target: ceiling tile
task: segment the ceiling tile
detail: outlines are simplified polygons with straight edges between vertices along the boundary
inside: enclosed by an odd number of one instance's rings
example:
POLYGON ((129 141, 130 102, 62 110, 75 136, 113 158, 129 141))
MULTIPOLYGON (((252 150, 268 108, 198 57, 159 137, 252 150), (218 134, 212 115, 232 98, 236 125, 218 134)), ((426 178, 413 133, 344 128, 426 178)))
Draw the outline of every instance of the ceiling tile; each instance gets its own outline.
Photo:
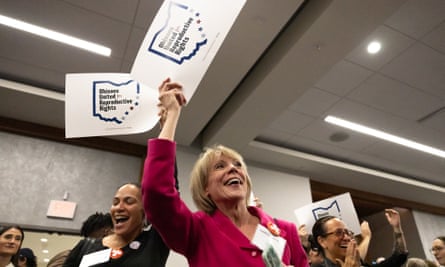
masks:
POLYGON ((417 120, 443 106, 444 102, 422 91, 418 90, 398 81, 389 78, 379 74, 376 74, 367 80, 356 89, 348 95, 348 98, 386 112, 411 120, 417 120))
POLYGON ((390 142, 379 141, 365 150, 364 153, 387 160, 389 162, 393 162, 394 165, 388 166, 391 170, 397 166, 401 168, 401 172, 405 174, 410 174, 419 178, 427 179, 443 186, 445 185, 444 179, 438 179, 432 177, 440 177, 445 171, 445 164, 443 164, 443 158, 435 157, 426 153, 418 151, 413 151, 412 149, 389 143, 390 142), (411 170, 403 169, 410 166, 411 170))
POLYGON ((146 34, 146 31, 138 28, 133 28, 130 35, 126 49, 124 56, 124 59, 127 60, 134 61, 141 46, 143 41, 146 34))
POLYGON ((153 19, 164 1, 160 0, 140 0, 139 3, 135 20, 134 19, 134 24, 138 27, 139 27, 146 31, 149 27, 150 26, 153 19))
POLYGON ((133 66, 133 61, 125 60, 123 60, 121 65, 120 72, 123 73, 129 73, 131 72, 132 64, 133 66))
POLYGON ((278 130, 284 132, 292 134, 295 134, 304 127, 308 125, 313 119, 313 118, 306 115, 301 114, 294 111, 287 110, 281 114, 276 120, 272 122, 269 126, 270 129, 278 130))
POLYGON ((384 24, 414 38, 419 39, 429 32, 443 21, 445 12, 445 1, 441 0, 409 0, 392 16, 384 24))
POLYGON ((33 95, 22 92, 6 89, 0 87, 0 99, 6 100, 0 107, 0 113, 3 116, 20 120, 33 122, 34 123, 56 127, 65 124, 64 107, 64 102, 57 100, 45 97, 33 95), (36 105, 37 102, 40 105, 36 105))
MULTIPOLYGON (((126 47, 127 40, 130 34, 131 25, 102 15, 98 16, 96 12, 90 11, 70 4, 62 1, 28 1, 19 0, 15 1, 2 1, 2 14, 24 20, 28 22, 60 32, 103 45, 112 49, 112 57, 122 58, 126 47)), ((19 32, 24 36, 30 34, 19 32)), ((45 47, 52 47, 49 44, 45 47)), ((32 43, 27 44, 32 47, 32 43)), ((1 26, 2 30, 6 27, 1 26)), ((15 45, 22 45, 17 43, 15 45)), ((4 36, 2 32, 1 36, 4 36)))
POLYGON ((395 133, 398 129, 405 128, 413 122, 402 118, 382 111, 360 103, 347 99, 343 99, 335 105, 329 110, 327 114, 334 116, 357 123, 361 124, 368 127, 374 128, 391 133, 395 133))
POLYGON ((426 118, 422 121, 421 120, 421 124, 435 130, 440 131, 441 131, 442 134, 445 134, 445 108, 443 107, 431 116, 426 118))
MULTIPOLYGON (((0 36, 2 36, 2 42, 0 46, 0 54, 11 60, 15 60, 21 63, 25 63, 37 67, 54 71, 62 70, 68 72, 117 72, 120 67, 120 60, 113 57, 105 57, 82 50, 46 39, 12 30, 6 29, 0 26, 0 36), (39 53, 34 52, 39 50, 39 53)), ((23 75, 27 75, 25 72, 23 75)))
POLYGON ((312 88, 306 91, 302 96, 298 98, 296 102, 290 106, 288 109, 304 114, 316 117, 318 117, 325 113, 327 109, 328 109, 341 98, 337 96, 332 94, 316 88, 312 88))
POLYGON ((380 26, 377 30, 372 33, 355 49, 346 57, 347 60, 365 67, 375 71, 379 70, 382 66, 389 62, 403 51, 413 44, 415 40, 410 38, 405 35, 390 28, 386 26, 380 26), (375 54, 368 54, 367 49, 368 44, 373 41, 379 41, 382 46, 381 50, 375 54))
MULTIPOLYGON (((399 154, 402 152, 398 151, 395 153, 391 151, 392 157, 381 157, 379 154, 378 156, 376 151, 373 151, 377 145, 380 146, 384 146, 384 149, 379 152, 385 151, 389 148, 395 148, 387 143, 386 145, 376 142, 376 144, 371 146, 366 150, 359 153, 351 153, 349 161, 362 166, 372 169, 396 175, 402 176, 408 178, 421 177, 425 177, 430 176, 431 173, 427 173, 424 169, 413 167, 393 160, 398 158, 393 154, 399 154)), ((407 150, 402 150, 406 154, 407 150)))
POLYGON ((318 141, 315 141, 303 136, 298 135, 294 136, 285 142, 284 145, 286 148, 290 148, 298 151, 318 155, 318 156, 327 157, 332 159, 341 160, 350 158, 351 151, 347 149, 340 147, 335 144, 331 144, 326 142, 322 143, 318 141))
POLYGON ((445 21, 428 34, 423 38, 422 37, 422 42, 423 42, 434 49, 444 54, 445 54, 445 21))
POLYGON ((89 0, 64 0, 76 6, 84 8, 117 20, 122 21, 129 24, 132 24, 134 20, 139 1, 140 0, 124 0, 126 1, 118 0, 97 0, 93 1, 89 0))
POLYGON ((290 139, 291 139, 293 135, 289 133, 278 130, 279 129, 266 128, 259 136, 254 139, 257 141, 266 142, 266 143, 275 145, 280 146, 290 139))
MULTIPOLYGON (((400 129, 399 135, 403 137, 428 146, 432 146, 445 151, 445 142, 444 133, 435 129, 431 128, 425 128, 423 124, 414 122, 405 127, 400 129)), ((442 120, 442 125, 444 125, 445 120, 442 120)))
MULTIPOLYGON (((353 151, 348 155, 348 159, 345 160, 354 164, 372 169, 381 171, 385 171, 391 173, 403 174, 403 168, 406 168, 406 166, 398 164, 390 159, 383 158, 379 156, 376 156, 370 153, 366 153, 367 151, 366 149, 358 152, 353 151)), ((377 139, 376 142, 380 142, 377 139)), ((373 145, 368 146, 372 147, 373 145)))
POLYGON ((372 72, 356 64, 343 60, 338 63, 323 77, 315 84, 315 87, 319 88, 332 93, 339 96, 343 96, 356 87, 368 77, 372 74, 372 72))
POLYGON ((44 89, 59 91, 64 92, 65 78, 65 73, 60 72, 56 70, 47 69, 42 67, 4 58, 0 58, 0 71, 2 79, 10 79, 14 81, 41 87, 44 89), (21 73, 21 76, 17 76, 17 73, 21 73))
POLYGON ((381 72, 388 76, 408 84, 412 87, 414 87, 434 95, 439 96, 443 99, 445 99, 445 92, 444 88, 445 82, 445 54, 442 54, 420 43, 417 43, 411 47, 404 53, 383 68, 381 72))
POLYGON ((323 144, 328 144, 353 151, 360 151, 374 142, 375 142, 375 139, 368 136, 351 131, 349 131, 343 128, 326 122, 322 120, 317 120, 312 123, 300 131, 298 134, 299 135, 311 140, 319 142, 323 144), (348 134, 348 137, 345 141, 337 142, 331 141, 330 138, 332 135, 339 132, 348 134))

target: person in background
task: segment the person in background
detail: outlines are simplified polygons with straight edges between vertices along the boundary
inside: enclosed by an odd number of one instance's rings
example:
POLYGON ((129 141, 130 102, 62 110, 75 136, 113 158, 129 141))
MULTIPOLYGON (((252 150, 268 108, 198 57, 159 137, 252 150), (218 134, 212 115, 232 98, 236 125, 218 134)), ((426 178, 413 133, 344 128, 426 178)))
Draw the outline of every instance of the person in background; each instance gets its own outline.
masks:
POLYGON ((370 244, 372 233, 368 222, 367 221, 363 221, 360 225, 360 235, 356 237, 356 239, 360 239, 357 246, 358 250, 359 251, 361 260, 364 261, 367 255, 369 246, 370 244))
POLYGON ((96 267, 118 267, 122 266, 129 267, 164 267, 169 254, 169 250, 158 233, 151 226, 145 227, 146 221, 141 196, 141 190, 138 184, 128 183, 118 188, 113 198, 110 212, 114 227, 112 233, 102 238, 90 238, 81 240, 72 250, 63 265, 65 267, 78 267, 86 255, 91 255, 96 252, 106 254, 106 258, 90 257, 93 261, 88 266, 94 265, 96 267))
MULTIPOLYGON (((314 249, 311 245, 307 251, 308 255, 309 263, 311 265, 315 265, 322 264, 324 260, 323 256, 319 250, 318 249, 314 249)), ((314 243, 312 234, 310 234, 309 237, 309 241, 312 245, 313 241, 314 243)))
MULTIPOLYGON (((314 238, 312 234, 308 234, 307 230, 304 224, 299 227, 300 240, 301 239, 304 248, 308 255, 309 264, 314 266, 322 264, 324 261, 324 257, 320 251, 314 243, 314 238)), ((364 261, 366 257, 371 237, 371 231, 369 225, 367 221, 363 221, 360 226, 361 228, 360 241, 357 247, 361 260, 364 261)))
POLYGON ((323 255, 323 262, 316 264, 311 264, 312 267, 316 266, 319 267, 331 267, 342 266, 346 260, 348 250, 352 246, 354 250, 354 256, 359 255, 359 257, 351 257, 352 262, 351 263, 352 266, 360 266, 360 256, 354 240, 354 233, 348 229, 342 220, 334 216, 328 215, 317 220, 312 228, 313 241, 312 247, 323 255))
MULTIPOLYGON (((113 224, 110 213, 106 213, 96 212, 88 217, 82 224, 80 231, 80 235, 85 238, 101 238, 111 233, 113 228, 113 224)), ((69 254, 71 250, 66 250, 61 252, 60 252, 50 259, 46 267, 61 267, 65 261, 69 254)))
MULTIPOLYGON (((351 241, 356 242, 354 238, 354 233, 348 229, 342 220, 334 216, 327 216, 317 220, 312 229, 312 233, 314 237, 314 244, 315 248, 320 250, 324 258, 324 263, 312 266, 326 267, 339 266, 345 261, 348 245, 351 241)), ((385 209, 385 215, 389 223, 393 228, 395 240, 394 250, 391 256, 380 263, 371 265, 374 267, 400 267, 405 263, 408 253, 401 225, 399 213, 393 209, 385 209)), ((353 265, 364 266, 372 266, 360 260, 360 262, 354 262, 353 265)), ((356 248, 359 255, 360 253, 360 249, 356 248)), ((361 227, 362 231, 367 228, 361 227)))
POLYGON ((437 262, 440 266, 445 266, 445 236, 438 236, 433 240, 431 250, 430 250, 437 262))
POLYGON ((246 266, 253 267, 266 265, 265 261, 274 263, 270 266, 292 265, 296 267, 304 267, 308 265, 306 256, 300 242, 295 224, 271 217, 255 206, 247 206, 251 190, 251 181, 242 157, 235 151, 223 146, 216 146, 203 153, 192 171, 191 186, 193 200, 200 211, 192 212, 181 199, 175 187, 174 173, 175 151, 174 135, 181 109, 186 102, 179 84, 166 79, 159 88, 160 92, 159 99, 167 114, 164 124, 158 139, 149 140, 148 153, 145 163, 142 187, 144 207, 148 219, 160 233, 170 248, 184 255, 191 267, 246 266), (266 244, 262 247, 253 240, 257 233, 266 244), (267 241, 276 242, 282 249, 273 249, 267 241))
POLYGON ((80 230, 80 235, 86 238, 102 238, 112 233, 113 229, 113 222, 110 213, 105 213, 97 212, 91 215, 84 221, 80 230))
POLYGON ((393 253, 382 261, 378 263, 372 264, 372 267, 399 267, 403 265, 406 261, 408 257, 408 252, 406 243, 404 235, 401 224, 401 220, 400 215, 398 211, 394 209, 385 209, 385 216, 388 222, 393 229, 394 240, 394 244, 393 253))
POLYGON ((406 263, 406 267, 428 267, 428 266, 424 259, 412 257, 410 259, 409 257, 406 263))
POLYGON ((21 247, 24 237, 24 232, 22 228, 16 225, 14 226, 0 226, 0 267, 17 267, 18 265, 19 251, 21 247))
POLYGON ((37 258, 34 253, 32 249, 28 248, 22 248, 19 250, 18 267, 37 267, 37 258))
POLYGON ((380 263, 385 260, 385 257, 379 256, 381 257, 376 258, 376 261, 375 259, 374 264, 376 263, 380 263))
POLYGON ((298 227, 298 233, 300 240, 300 241, 307 256, 309 265, 314 264, 318 264, 323 262, 323 258, 319 251, 313 249, 311 244, 313 241, 313 236, 308 232, 305 224, 303 224, 298 227))
POLYGON ((428 267, 437 267, 441 266, 436 262, 438 261, 428 260, 430 259, 425 259, 425 263, 426 263, 428 267))

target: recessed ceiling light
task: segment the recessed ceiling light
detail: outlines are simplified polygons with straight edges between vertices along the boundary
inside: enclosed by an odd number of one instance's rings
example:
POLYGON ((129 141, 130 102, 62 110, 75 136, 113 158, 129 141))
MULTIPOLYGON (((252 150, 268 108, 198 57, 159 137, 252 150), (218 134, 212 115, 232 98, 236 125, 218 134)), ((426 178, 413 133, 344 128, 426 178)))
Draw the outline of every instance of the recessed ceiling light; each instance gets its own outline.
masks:
POLYGON ((373 41, 368 44, 367 49, 368 53, 373 54, 374 54, 378 53, 381 49, 381 43, 377 41, 373 41))
POLYGON ((332 134, 329 138, 332 142, 342 142, 348 139, 349 137, 349 135, 347 133, 343 132, 336 132, 332 134))
POLYGON ((92 52, 105 56, 111 56, 111 49, 107 47, 87 41, 68 35, 35 25, 19 20, 11 18, 6 16, 0 15, 0 24, 13 28, 37 35, 43 37, 66 44, 92 52))
POLYGON ((45 257, 43 261, 46 263, 47 263, 51 260, 47 258, 46 258, 45 257))
POLYGON ((49 252, 49 251, 45 249, 41 251, 43 252, 41 253, 48 254, 49 252))
POLYGON ((358 132, 368 135, 391 142, 411 148, 417 150, 434 155, 440 157, 445 158, 445 151, 429 146, 422 144, 397 136, 378 130, 352 122, 339 118, 332 116, 328 116, 323 119, 327 122, 349 129, 358 132))
POLYGON ((49 242, 48 241, 48 239, 46 238, 42 238, 39 240, 43 243, 49 242))

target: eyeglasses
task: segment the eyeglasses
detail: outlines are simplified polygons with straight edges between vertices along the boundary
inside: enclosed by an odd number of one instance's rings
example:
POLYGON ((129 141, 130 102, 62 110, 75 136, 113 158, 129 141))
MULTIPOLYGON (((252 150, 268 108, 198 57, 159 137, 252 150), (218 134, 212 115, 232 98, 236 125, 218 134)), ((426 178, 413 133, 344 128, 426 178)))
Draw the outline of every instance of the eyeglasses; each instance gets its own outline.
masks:
POLYGON ((334 234, 336 237, 341 238, 345 235, 353 238, 354 234, 351 230, 347 229, 336 229, 335 231, 329 232, 322 235, 326 237, 326 236, 334 234))
POLYGON ((432 253, 439 252, 445 248, 443 247, 434 247, 430 249, 431 254, 432 253))

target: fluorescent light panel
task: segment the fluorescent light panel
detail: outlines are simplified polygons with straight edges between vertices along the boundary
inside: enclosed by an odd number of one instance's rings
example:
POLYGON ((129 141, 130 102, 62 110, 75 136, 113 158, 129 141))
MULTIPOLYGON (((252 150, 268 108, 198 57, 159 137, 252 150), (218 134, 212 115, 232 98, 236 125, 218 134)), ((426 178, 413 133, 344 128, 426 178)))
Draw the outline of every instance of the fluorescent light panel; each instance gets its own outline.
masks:
POLYGON ((107 47, 100 45, 58 32, 44 28, 42 27, 27 23, 23 21, 11 18, 6 16, 0 15, 0 24, 13 28, 37 35, 43 37, 69 45, 86 50, 92 52, 105 56, 111 56, 111 49, 107 47))
POLYGON ((352 122, 339 118, 332 116, 328 116, 323 119, 327 122, 349 129, 358 132, 368 135, 391 142, 404 146, 427 153, 440 157, 445 158, 445 151, 429 146, 418 143, 407 139, 390 134, 368 127, 352 122))

